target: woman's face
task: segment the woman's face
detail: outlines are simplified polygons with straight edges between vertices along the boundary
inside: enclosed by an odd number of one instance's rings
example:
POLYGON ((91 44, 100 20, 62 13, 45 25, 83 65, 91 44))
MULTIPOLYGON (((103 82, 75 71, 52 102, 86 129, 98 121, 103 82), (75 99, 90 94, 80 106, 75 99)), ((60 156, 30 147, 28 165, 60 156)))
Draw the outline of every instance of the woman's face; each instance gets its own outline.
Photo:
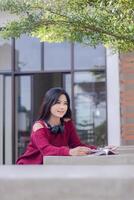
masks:
POLYGON ((68 104, 66 96, 63 94, 59 97, 59 98, 57 102, 55 102, 57 103, 53 105, 50 110, 51 114, 51 116, 59 118, 62 118, 65 114, 66 113, 68 108, 68 104))

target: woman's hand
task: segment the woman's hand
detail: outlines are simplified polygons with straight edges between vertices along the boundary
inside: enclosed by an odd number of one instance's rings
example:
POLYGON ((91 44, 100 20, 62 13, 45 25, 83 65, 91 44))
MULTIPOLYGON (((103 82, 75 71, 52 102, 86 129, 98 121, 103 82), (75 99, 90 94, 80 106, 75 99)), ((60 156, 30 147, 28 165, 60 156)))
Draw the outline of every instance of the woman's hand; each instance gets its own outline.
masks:
POLYGON ((82 156, 87 155, 91 153, 91 149, 87 147, 79 146, 78 147, 71 149, 70 148, 69 155, 74 156, 82 156))
POLYGON ((110 145, 103 147, 111 150, 117 150, 118 147, 114 145, 110 145))

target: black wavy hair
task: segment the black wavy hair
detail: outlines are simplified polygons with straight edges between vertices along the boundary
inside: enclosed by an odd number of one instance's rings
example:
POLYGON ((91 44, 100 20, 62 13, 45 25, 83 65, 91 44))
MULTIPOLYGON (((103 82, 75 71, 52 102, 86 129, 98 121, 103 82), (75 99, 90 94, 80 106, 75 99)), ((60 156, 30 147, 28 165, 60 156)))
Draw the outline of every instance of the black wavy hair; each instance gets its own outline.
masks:
POLYGON ((64 94, 66 96, 68 107, 67 111, 61 120, 63 120, 65 118, 70 118, 70 120, 72 115, 71 113, 70 104, 70 100, 69 96, 66 91, 62 88, 58 87, 54 87, 56 88, 51 88, 51 89, 47 91, 45 95, 42 103, 40 109, 38 117, 38 120, 42 119, 43 120, 48 120, 49 118, 51 113, 50 112, 51 106, 52 106, 57 103, 58 100, 61 95, 64 94))

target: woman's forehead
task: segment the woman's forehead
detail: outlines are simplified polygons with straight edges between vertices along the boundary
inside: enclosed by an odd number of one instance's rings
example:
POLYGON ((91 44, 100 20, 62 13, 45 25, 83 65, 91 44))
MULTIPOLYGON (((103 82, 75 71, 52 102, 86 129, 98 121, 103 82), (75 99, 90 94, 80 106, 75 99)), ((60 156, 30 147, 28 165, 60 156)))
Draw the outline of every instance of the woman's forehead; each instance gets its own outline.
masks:
POLYGON ((58 100, 63 101, 67 101, 67 99, 65 95, 63 94, 61 94, 58 99, 58 100))

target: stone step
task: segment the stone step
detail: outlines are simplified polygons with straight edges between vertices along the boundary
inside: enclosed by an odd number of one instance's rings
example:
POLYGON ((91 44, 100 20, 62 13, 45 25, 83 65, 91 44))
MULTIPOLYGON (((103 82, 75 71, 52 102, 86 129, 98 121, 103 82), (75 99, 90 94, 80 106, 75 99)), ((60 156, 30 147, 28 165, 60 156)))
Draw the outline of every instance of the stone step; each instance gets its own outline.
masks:
POLYGON ((51 200, 55 199, 60 200, 90 200, 88 199, 97 200, 134 200, 134 192, 133 188, 134 184, 134 166, 127 165, 97 166, 68 166, 64 165, 64 166, 53 165, 53 166, 46 165, 38 166, 40 165, 34 166, 31 165, 27 166, 22 165, 20 166, 0 166, 0 199, 3 200, 45 200, 51 200))
POLYGON ((130 165, 134 165, 134 155, 132 154, 119 154, 121 155, 116 155, 98 156, 94 155, 84 156, 47 156, 43 158, 43 163, 46 165, 124 165, 128 164, 130 165))

